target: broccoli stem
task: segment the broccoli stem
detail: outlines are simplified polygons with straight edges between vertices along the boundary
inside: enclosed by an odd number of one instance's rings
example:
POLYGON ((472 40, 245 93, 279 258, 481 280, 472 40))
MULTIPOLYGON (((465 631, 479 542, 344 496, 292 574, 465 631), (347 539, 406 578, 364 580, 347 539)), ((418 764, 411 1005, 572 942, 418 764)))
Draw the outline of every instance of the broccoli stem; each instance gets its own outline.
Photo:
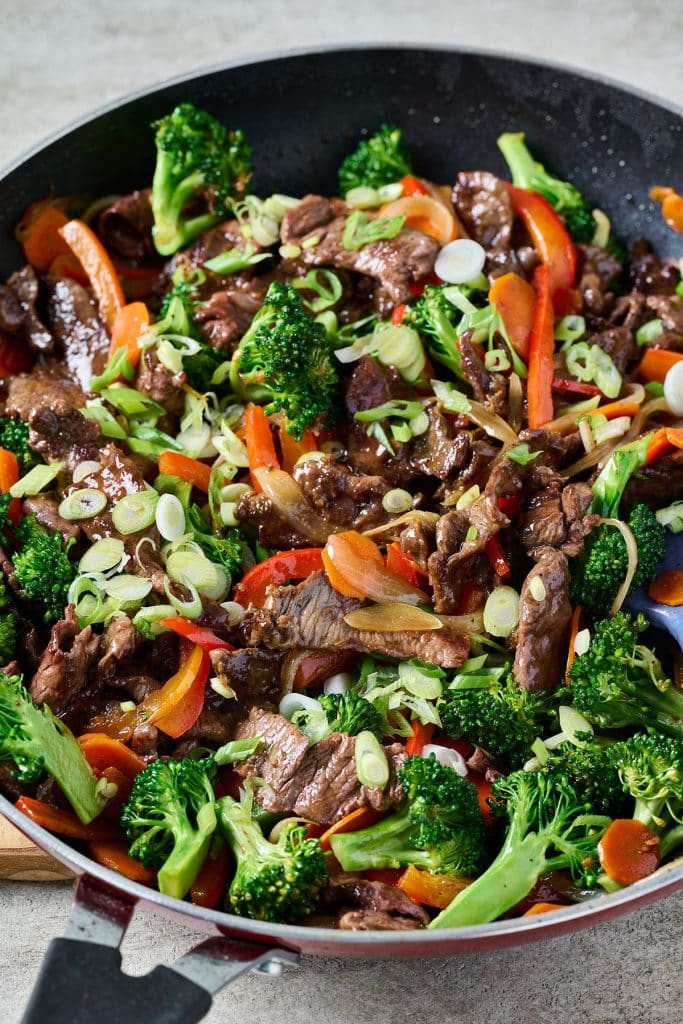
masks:
POLYGON ((407 863, 415 863, 428 867, 431 862, 429 852, 417 850, 404 841, 405 835, 410 826, 409 812, 392 814, 378 823, 361 830, 333 837, 331 842, 333 853, 345 871, 352 872, 374 869, 398 868, 407 863))
POLYGON ((534 175, 538 173, 538 165, 529 151, 525 143, 525 135, 521 132, 515 133, 504 133, 498 139, 498 146, 509 167, 514 185, 521 188, 531 188, 531 181, 534 175))
POLYGON ((661 839, 660 848, 661 859, 664 860, 674 849, 683 844, 683 824, 678 824, 665 832, 661 839))
POLYGON ((204 862, 217 824, 215 808, 214 803, 207 803, 200 808, 196 820, 196 831, 190 828, 174 830, 176 840, 172 852, 158 871, 158 886, 161 893, 181 900, 189 890, 204 862))
POLYGON ((433 919, 428 928, 457 927, 494 921, 526 897, 546 867, 546 853, 550 840, 543 834, 528 834, 521 842, 506 842, 502 850, 486 871, 470 885, 456 896, 449 906, 433 919))

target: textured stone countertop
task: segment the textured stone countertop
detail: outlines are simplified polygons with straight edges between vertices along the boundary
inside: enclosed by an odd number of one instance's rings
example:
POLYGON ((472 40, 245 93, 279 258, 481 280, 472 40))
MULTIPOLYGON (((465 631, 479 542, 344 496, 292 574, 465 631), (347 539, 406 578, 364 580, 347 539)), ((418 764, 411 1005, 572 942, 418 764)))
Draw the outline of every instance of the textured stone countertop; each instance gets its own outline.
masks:
MULTIPOLYGON (((542 57, 601 72, 683 104, 683 32, 678 3, 653 6, 648 0, 548 0, 542 4, 521 0, 490 0, 485 4, 448 0, 331 3, 326 0, 250 0, 145 1, 66 0, 62 3, 0 0, 0 106, 3 126, 0 165, 72 119, 125 92, 200 66, 262 52, 322 43, 405 40, 477 46, 542 57)), ((677 1024, 683 1017, 682 947, 683 897, 679 894, 631 915, 574 936, 516 950, 460 958, 408 963, 347 962, 308 958, 277 981, 250 975, 217 996, 207 1023, 298 1024, 315 1020, 323 1024, 448 1024, 510 1024, 677 1024)), ((70 907, 69 884, 0 883, 0 1022, 16 1024, 49 939, 62 933, 70 907)), ((145 973, 156 963, 172 960, 188 949, 196 938, 186 925, 141 912, 125 938, 124 965, 132 974, 145 973)))

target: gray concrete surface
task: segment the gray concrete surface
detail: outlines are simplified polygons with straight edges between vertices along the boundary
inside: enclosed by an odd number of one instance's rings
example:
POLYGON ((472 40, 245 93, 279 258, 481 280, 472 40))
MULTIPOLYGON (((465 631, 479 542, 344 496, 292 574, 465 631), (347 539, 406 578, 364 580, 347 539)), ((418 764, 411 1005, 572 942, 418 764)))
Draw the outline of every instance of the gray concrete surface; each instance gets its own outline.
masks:
MULTIPOLYGON (((365 0, 289 0, 288 4, 267 0, 197 0, 193 3, 159 0, 106 2, 102 0, 0 0, 0 105, 2 129, 0 165, 74 117, 129 90, 202 65, 275 49, 331 42, 408 40, 482 46, 557 60, 608 74, 683 104, 681 3, 653 4, 648 0, 540 0, 489 0, 484 4, 453 0, 395 0, 377 5, 365 0)), ((302 966, 277 981, 249 976, 217 997, 208 1024, 275 1024, 317 1021, 321 1024, 445 1024, 450 1021, 471 1024, 678 1024, 682 1017, 681 934, 683 900, 679 894, 627 917, 574 936, 523 949, 457 959, 407 964, 304 959, 302 966)), ((68 914, 71 887, 61 884, 0 883, 0 1024, 18 1024, 22 1007, 49 939, 61 933, 68 914)), ((176 922, 141 913, 125 942, 125 964, 130 973, 144 973, 157 962, 176 958, 193 943, 193 932, 176 922)))

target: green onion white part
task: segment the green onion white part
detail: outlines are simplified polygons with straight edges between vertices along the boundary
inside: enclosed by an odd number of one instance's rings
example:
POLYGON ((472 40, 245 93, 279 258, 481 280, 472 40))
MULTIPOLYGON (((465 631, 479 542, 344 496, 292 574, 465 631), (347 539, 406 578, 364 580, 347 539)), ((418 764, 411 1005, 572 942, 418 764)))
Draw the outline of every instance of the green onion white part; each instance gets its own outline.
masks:
POLYGON ((512 587, 502 586, 493 590, 487 599, 483 614, 485 631, 493 636, 504 638, 508 637, 517 626, 519 619, 519 594, 512 587))
POLYGON ((437 256, 434 268, 436 274, 442 281, 452 284, 465 284, 476 279, 483 270, 486 256, 484 248, 477 241, 462 238, 452 241, 443 246, 437 256))
POLYGON ((63 499, 58 508, 58 513, 62 518, 72 521, 91 518, 104 510, 107 504, 107 499, 104 493, 94 488, 83 488, 71 493, 63 499))
POLYGON ((9 492, 12 498, 20 498, 37 495, 41 491, 58 476, 64 465, 62 462, 56 462, 49 465, 36 465, 16 483, 10 487, 9 492))
POLYGON ((120 534, 127 535, 141 531, 154 524, 156 507, 159 501, 159 495, 155 490, 149 489, 126 495, 116 503, 112 511, 112 522, 120 534))
POLYGON ((677 416, 683 416, 683 360, 675 363, 668 371, 665 377, 664 384, 664 396, 669 407, 672 413, 677 416))
POLYGON ((155 521, 160 534, 166 541, 177 541, 185 534, 186 526, 184 509, 179 499, 174 495, 167 493, 160 496, 156 508, 155 521))
POLYGON ((390 777, 390 771, 386 752, 373 733, 367 730, 358 734, 355 739, 354 755, 356 771, 359 782, 370 789, 377 788, 385 789, 390 777))

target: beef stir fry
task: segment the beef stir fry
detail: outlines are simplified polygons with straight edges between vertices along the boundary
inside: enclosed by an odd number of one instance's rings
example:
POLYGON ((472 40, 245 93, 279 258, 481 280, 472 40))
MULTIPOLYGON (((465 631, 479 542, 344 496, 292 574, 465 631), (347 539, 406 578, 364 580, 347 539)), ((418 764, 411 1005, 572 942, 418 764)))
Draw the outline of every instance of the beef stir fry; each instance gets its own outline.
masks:
POLYGON ((520 132, 498 139, 512 182, 484 170, 459 170, 446 186, 418 176, 399 129, 384 126, 342 161, 337 196, 251 193, 251 154, 244 136, 184 103, 153 127, 158 157, 151 187, 89 205, 53 197, 30 206, 16 230, 27 261, 0 288, 0 572, 0 783, 31 819, 80 845, 98 862, 175 897, 254 918, 366 930, 458 926, 551 909, 644 879, 683 845, 683 698, 680 651, 629 605, 636 590, 667 606, 683 605, 683 570, 661 571, 665 550, 683 526, 683 288, 679 262, 660 259, 643 240, 624 252, 605 213, 536 160, 520 132))

